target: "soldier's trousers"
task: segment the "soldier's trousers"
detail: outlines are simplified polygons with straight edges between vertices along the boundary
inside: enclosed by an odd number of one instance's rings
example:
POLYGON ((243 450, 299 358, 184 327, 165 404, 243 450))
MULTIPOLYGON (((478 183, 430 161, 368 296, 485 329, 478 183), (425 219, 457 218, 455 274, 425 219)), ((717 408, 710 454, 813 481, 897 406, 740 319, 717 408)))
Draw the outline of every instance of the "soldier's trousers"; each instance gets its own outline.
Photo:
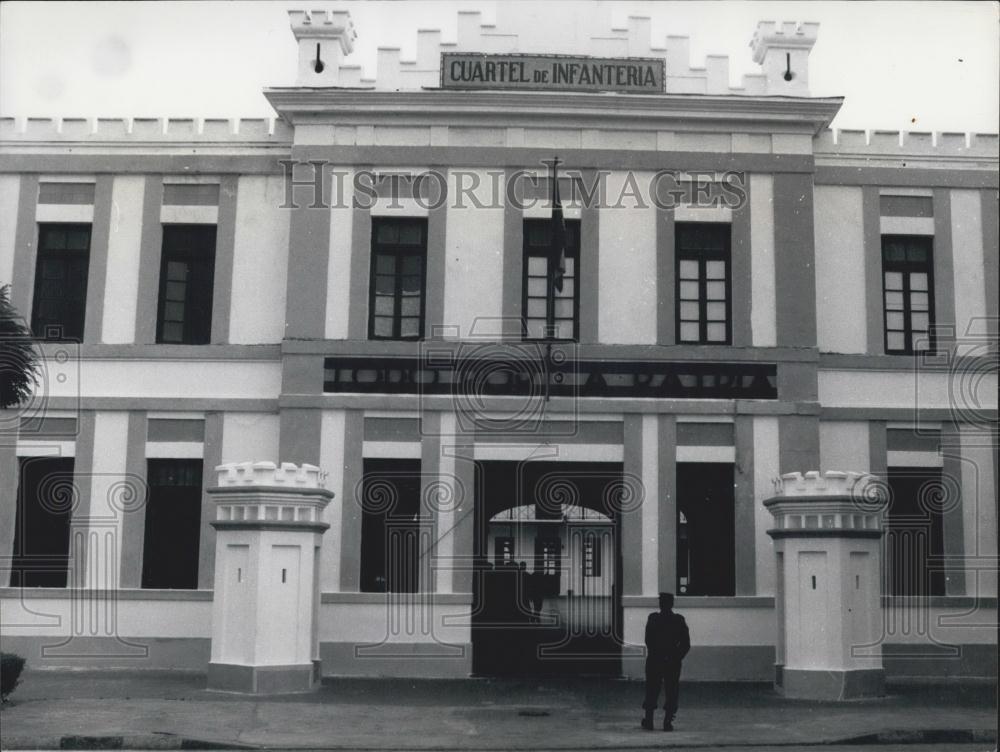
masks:
POLYGON ((663 707, 668 718, 673 718, 676 713, 678 705, 679 679, 682 664, 678 661, 667 661, 660 659, 647 658, 645 666, 645 698, 643 704, 644 709, 651 711, 656 709, 661 688, 664 692, 664 700, 663 707))

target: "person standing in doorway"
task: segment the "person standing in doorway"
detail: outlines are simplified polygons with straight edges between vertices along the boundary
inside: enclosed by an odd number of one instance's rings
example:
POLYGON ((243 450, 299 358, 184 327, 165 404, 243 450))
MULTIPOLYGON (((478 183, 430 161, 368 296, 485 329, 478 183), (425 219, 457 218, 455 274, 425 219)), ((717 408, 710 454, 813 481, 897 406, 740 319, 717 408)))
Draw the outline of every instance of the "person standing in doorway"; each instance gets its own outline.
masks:
POLYGON ((678 706, 679 679, 683 659, 690 650, 689 630, 683 617, 673 612, 674 597, 673 593, 659 593, 659 611, 649 614, 645 631, 645 642, 647 650, 645 669, 645 698, 643 704, 645 714, 641 723, 642 729, 653 730, 653 717, 661 687, 664 691, 664 708, 663 731, 673 731, 672 723, 678 706))

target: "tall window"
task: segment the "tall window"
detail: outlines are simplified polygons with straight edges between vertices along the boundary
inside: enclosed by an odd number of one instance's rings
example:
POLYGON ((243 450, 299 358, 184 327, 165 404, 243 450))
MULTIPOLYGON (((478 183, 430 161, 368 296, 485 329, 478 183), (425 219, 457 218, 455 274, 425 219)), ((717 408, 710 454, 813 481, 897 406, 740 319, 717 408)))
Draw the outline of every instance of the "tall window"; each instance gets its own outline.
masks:
POLYGON ((552 283, 557 270, 558 257, 553 253, 551 246, 553 237, 551 219, 530 219, 524 221, 524 256, 523 303, 522 307, 526 339, 537 339, 553 338, 572 340, 578 338, 579 324, 579 265, 580 221, 570 220, 565 221, 565 267, 561 290, 556 290, 552 283))
POLYGON ((369 334, 369 338, 413 340, 421 339, 424 331, 426 246, 427 228, 425 220, 409 218, 373 218, 369 334))
POLYGON ((885 560, 884 566, 888 594, 911 596, 945 595, 945 583, 942 558, 944 549, 942 509, 947 503, 947 491, 942 482, 941 468, 900 467, 887 469, 889 503, 886 523, 885 560))
POLYGON ((677 463, 676 468, 676 480, 678 507, 677 544, 677 593, 684 595, 713 596, 735 596, 735 502, 733 480, 733 465, 726 463, 677 463))
POLYGON ((418 592, 420 584, 419 570, 421 477, 419 460, 365 459, 362 492, 361 592, 418 592))
POLYGON ((143 553, 142 587, 162 589, 196 589, 198 585, 198 569, 201 511, 203 464, 202 459, 148 459, 147 471, 149 491, 145 512, 145 531, 143 553))
POLYGON ((676 337, 678 343, 707 344, 731 344, 731 330, 730 225, 711 223, 677 223, 675 231, 676 280, 676 337))
POLYGON ((161 265, 157 336, 157 342, 171 344, 208 344, 211 338, 216 232, 215 225, 164 225, 163 230, 163 245, 161 265))
POLYGON ((924 350, 934 350, 933 325, 934 321, 932 259, 932 238, 919 236, 883 236, 882 241, 885 342, 886 352, 892 354, 911 354, 924 350))
POLYGON ((36 337, 51 340, 83 340, 91 231, 91 226, 86 224, 40 224, 32 315, 32 330, 36 337))
POLYGON ((10 587, 66 587, 69 565, 70 523, 72 508, 79 495, 74 482, 74 458, 27 457, 20 459, 13 552, 10 579, 10 587))

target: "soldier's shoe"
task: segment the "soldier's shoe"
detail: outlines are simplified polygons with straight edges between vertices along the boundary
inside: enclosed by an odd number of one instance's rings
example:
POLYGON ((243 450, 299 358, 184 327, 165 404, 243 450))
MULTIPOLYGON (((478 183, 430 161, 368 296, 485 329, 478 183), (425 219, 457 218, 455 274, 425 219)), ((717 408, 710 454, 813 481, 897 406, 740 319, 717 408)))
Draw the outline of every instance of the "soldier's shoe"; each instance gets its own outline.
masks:
POLYGON ((674 729, 670 718, 665 717, 663 721, 663 731, 673 731, 674 729))
POLYGON ((641 727, 645 730, 649 730, 650 731, 654 730, 653 721, 651 717, 647 716, 642 719, 641 723, 641 727))

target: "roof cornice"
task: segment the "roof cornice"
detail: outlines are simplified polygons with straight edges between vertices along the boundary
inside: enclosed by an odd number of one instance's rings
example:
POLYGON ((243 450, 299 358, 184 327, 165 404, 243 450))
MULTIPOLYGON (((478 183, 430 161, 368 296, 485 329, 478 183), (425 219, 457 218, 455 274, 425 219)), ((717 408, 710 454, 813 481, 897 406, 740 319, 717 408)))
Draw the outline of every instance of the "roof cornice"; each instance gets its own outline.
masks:
POLYGON ((303 123, 376 123, 383 117, 395 124, 420 122, 465 125, 517 126, 569 121, 575 126, 584 126, 589 122, 607 124, 617 122, 634 128, 719 126, 752 123, 818 132, 829 125, 843 103, 843 97, 813 98, 673 94, 647 95, 502 91, 477 92, 428 89, 417 91, 387 91, 364 89, 284 87, 265 89, 264 94, 280 117, 292 125, 303 123))

